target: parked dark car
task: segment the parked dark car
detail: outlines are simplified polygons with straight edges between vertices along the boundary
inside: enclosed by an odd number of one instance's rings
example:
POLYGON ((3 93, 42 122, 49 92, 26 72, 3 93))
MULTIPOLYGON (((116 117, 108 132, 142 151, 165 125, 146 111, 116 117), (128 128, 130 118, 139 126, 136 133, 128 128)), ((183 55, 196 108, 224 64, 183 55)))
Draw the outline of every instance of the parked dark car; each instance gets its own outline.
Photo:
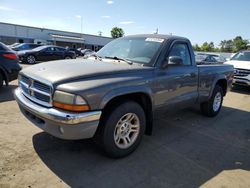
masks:
POLYGON ((43 45, 39 44, 27 43, 20 43, 22 44, 14 45, 12 48, 12 50, 17 51, 26 50, 30 50, 36 48, 43 45))
POLYGON ((75 52, 69 51, 62 47, 54 46, 50 45, 48 46, 41 46, 36 48, 32 50, 29 50, 21 51, 17 53, 21 62, 25 62, 29 64, 34 64, 39 61, 47 61, 65 59, 72 59, 76 57, 76 56, 75 52))
POLYGON ((18 63, 18 58, 15 52, 2 43, 0 41, 0 88, 2 88, 4 81, 7 86, 10 81, 17 79, 19 71, 21 70, 21 66, 18 63))
POLYGON ((218 54, 211 54, 201 53, 197 53, 195 57, 196 59, 197 64, 221 64, 225 62, 227 60, 224 57, 218 54))
POLYGON ((81 50, 74 48, 70 48, 66 50, 75 52, 76 56, 79 57, 77 56, 82 56, 81 50))
POLYGON ((218 63, 216 59, 214 57, 207 55, 196 55, 195 58, 197 64, 214 64, 218 63))

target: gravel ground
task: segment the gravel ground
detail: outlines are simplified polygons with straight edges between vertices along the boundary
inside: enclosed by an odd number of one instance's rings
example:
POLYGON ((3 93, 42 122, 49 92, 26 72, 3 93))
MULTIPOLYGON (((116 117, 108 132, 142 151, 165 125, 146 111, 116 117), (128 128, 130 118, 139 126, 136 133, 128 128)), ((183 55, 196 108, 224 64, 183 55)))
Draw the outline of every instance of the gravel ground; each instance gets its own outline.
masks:
POLYGON ((238 88, 228 93, 225 99, 221 113, 216 118, 208 118, 201 116, 197 108, 184 110, 172 113, 168 113, 156 119, 153 136, 145 136, 139 148, 131 155, 125 158, 117 160, 107 158, 96 148, 91 140, 75 141, 66 141, 55 138, 45 133, 33 125, 22 116, 13 97, 13 91, 17 86, 17 82, 13 81, 8 88, 4 87, 0 92, 0 187, 117 187, 179 187, 250 187, 250 89, 244 88, 238 88))

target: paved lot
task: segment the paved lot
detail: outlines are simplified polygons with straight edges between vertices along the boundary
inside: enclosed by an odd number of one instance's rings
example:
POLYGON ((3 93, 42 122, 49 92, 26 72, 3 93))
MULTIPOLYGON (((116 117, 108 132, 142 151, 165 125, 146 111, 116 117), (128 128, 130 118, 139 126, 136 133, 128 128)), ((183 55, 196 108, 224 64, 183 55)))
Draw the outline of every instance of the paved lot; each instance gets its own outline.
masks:
POLYGON ((57 139, 41 131, 26 120, 20 113, 13 97, 13 91, 17 86, 16 80, 7 88, 3 88, 0 93, 0 187, 117 187, 179 187, 250 187, 250 90, 241 88, 234 90, 227 95, 221 113, 216 118, 208 118, 201 116, 197 108, 184 110, 176 113, 169 113, 156 119, 153 136, 145 136, 142 143, 135 153, 125 158, 117 160, 107 158, 95 147, 91 140, 79 141, 65 141, 57 139))

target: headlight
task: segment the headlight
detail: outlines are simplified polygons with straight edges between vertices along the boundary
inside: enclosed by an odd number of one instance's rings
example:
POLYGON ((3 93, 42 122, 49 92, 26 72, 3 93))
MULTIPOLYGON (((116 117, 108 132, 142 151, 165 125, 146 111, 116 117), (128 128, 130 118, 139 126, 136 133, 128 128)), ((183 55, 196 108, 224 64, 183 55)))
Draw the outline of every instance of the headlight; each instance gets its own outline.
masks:
POLYGON ((87 103, 81 96, 64 92, 60 91, 55 91, 53 99, 53 106, 61 109, 78 112, 85 111, 86 111, 90 110, 89 106, 87 103))

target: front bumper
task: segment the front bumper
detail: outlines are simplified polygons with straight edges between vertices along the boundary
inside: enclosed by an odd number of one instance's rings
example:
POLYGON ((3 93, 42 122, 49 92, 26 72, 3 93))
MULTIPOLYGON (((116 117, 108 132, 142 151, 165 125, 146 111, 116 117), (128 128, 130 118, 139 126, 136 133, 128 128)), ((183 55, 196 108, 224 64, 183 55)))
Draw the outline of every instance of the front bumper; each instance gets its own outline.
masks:
POLYGON ((15 91, 15 98, 18 104, 21 111, 25 117, 38 127, 45 131, 54 136, 62 139, 73 140, 89 138, 93 137, 97 129, 101 115, 101 111, 96 111, 80 113, 74 113, 62 111, 54 108, 49 108, 43 107, 34 103, 28 99, 24 96, 18 87, 15 91))
POLYGON ((250 86, 250 80, 246 78, 238 77, 234 77, 233 81, 233 85, 239 85, 246 86, 250 86))
POLYGON ((18 75, 22 68, 18 63, 17 61, 13 62, 10 62, 10 61, 6 63, 6 67, 5 65, 4 67, 6 71, 7 77, 8 77, 7 82, 10 82, 17 79, 18 75))

